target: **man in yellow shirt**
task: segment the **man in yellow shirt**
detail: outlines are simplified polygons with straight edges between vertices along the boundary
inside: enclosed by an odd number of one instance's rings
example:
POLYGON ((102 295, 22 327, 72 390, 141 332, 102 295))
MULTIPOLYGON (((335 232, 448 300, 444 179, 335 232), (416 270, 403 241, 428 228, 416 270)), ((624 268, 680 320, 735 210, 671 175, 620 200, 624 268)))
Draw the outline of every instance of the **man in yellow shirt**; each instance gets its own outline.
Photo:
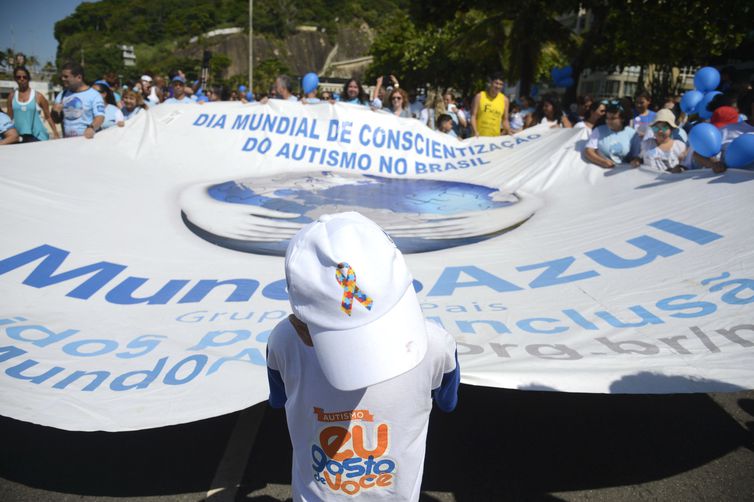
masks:
POLYGON ((474 136, 501 136, 501 130, 503 134, 511 134, 508 115, 509 105, 509 99, 502 93, 503 85, 503 78, 502 73, 497 72, 489 76, 488 80, 487 89, 477 94, 474 99, 472 105, 472 110, 471 123, 474 136))

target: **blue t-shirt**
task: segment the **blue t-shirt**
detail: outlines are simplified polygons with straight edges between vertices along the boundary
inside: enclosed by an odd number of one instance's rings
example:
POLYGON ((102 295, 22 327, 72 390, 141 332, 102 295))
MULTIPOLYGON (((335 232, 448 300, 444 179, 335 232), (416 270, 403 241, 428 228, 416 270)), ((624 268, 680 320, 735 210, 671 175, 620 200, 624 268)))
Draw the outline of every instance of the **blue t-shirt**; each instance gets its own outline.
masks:
POLYGON ((654 121, 656 116, 656 112, 650 110, 646 115, 635 115, 631 125, 641 136, 645 135, 650 124, 654 121))
POLYGON ((105 108, 105 119, 100 129, 106 129, 117 125, 118 122, 123 122, 125 119, 120 109, 116 105, 107 104, 105 108))
POLYGON ((194 101, 190 98, 189 97, 184 95, 181 99, 177 99, 174 97, 169 98, 165 100, 162 104, 177 104, 190 103, 194 103, 194 101))
POLYGON ((604 157, 611 160, 617 164, 627 162, 634 158, 639 156, 641 149, 641 138, 632 127, 626 127, 620 131, 613 131, 606 125, 601 125, 593 130, 587 143, 585 148, 594 148, 604 157))
POLYGON ((0 112, 0 135, 5 135, 5 133, 11 129, 16 129, 12 120, 6 113, 0 112))
POLYGON ((73 92, 67 90, 60 94, 55 99, 55 103, 63 103, 63 128, 65 137, 71 137, 82 136, 86 130, 87 126, 91 125, 95 117, 105 115, 105 104, 100 94, 91 87, 83 91, 73 92))

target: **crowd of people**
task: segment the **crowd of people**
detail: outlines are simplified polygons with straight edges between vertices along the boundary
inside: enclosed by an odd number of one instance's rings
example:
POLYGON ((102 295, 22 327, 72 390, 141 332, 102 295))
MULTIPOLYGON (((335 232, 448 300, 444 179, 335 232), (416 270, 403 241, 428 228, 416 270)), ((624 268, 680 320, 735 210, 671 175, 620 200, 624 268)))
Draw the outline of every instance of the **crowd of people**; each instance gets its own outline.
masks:
POLYGON ((589 137, 583 152, 585 160, 603 168, 611 168, 620 164, 635 166, 644 165, 663 171, 678 172, 689 169, 710 168, 717 172, 725 171, 723 159, 727 145, 740 135, 754 131, 754 92, 750 86, 742 89, 726 88, 707 105, 712 117, 707 121, 720 129, 723 136, 722 152, 714 157, 703 157, 690 148, 688 130, 704 120, 698 115, 687 116, 680 110, 680 96, 670 96, 657 101, 645 90, 632 97, 596 100, 587 95, 577 97, 576 102, 565 107, 556 93, 545 94, 537 100, 525 94, 512 101, 503 92, 504 82, 502 73, 489 74, 486 88, 472 97, 461 97, 452 89, 432 89, 422 92, 403 89, 394 74, 378 77, 370 94, 358 79, 352 78, 345 83, 339 93, 315 90, 301 95, 294 93, 294 81, 284 74, 278 77, 267 93, 254 93, 241 86, 233 90, 201 86, 199 81, 189 82, 180 69, 165 77, 145 74, 138 81, 121 83, 117 75, 111 73, 87 86, 83 69, 77 62, 62 65, 60 77, 64 89, 50 104, 44 95, 30 88, 31 73, 24 66, 15 67, 13 74, 17 87, 7 98, 7 115, 0 112, 0 144, 40 141, 62 137, 84 136, 91 139, 99 130, 124 126, 126 121, 151 107, 181 103, 203 103, 223 100, 264 103, 271 99, 280 99, 310 104, 339 102, 364 106, 376 111, 417 120, 431 129, 462 139, 477 136, 495 136, 517 133, 529 127, 544 125, 554 128, 588 129, 589 137))

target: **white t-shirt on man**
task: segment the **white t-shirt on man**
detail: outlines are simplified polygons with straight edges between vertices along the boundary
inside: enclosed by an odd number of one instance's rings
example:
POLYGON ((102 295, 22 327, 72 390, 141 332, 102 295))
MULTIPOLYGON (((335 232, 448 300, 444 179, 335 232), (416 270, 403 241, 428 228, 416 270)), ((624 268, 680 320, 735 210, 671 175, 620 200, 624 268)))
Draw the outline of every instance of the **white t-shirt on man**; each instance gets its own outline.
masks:
POLYGON ((423 361, 410 371, 384 382, 354 391, 341 391, 330 385, 323 374, 313 347, 305 346, 287 318, 276 326, 269 338, 267 361, 270 384, 270 406, 285 407, 287 422, 293 448, 292 491, 295 501, 350 500, 358 493, 358 500, 419 500, 429 418, 433 399, 443 411, 450 411, 455 407, 459 380, 455 339, 435 323, 425 321, 428 337, 428 349, 423 361))

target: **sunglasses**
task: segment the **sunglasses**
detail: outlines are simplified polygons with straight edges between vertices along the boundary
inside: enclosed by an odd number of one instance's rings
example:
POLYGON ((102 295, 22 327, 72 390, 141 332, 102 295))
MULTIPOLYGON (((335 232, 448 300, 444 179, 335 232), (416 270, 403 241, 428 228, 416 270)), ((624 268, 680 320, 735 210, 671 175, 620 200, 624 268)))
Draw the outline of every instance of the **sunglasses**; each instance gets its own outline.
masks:
POLYGON ((390 98, 392 99, 390 100, 402 100, 402 97, 400 96, 395 96, 390 98))
POLYGON ((614 100, 602 100, 600 103, 606 106, 608 112, 619 111, 623 111, 623 108, 619 100, 618 100, 612 99, 614 100))
POLYGON ((658 125, 660 124, 651 126, 652 131, 656 133, 659 132, 665 132, 671 129, 669 125, 658 125))

